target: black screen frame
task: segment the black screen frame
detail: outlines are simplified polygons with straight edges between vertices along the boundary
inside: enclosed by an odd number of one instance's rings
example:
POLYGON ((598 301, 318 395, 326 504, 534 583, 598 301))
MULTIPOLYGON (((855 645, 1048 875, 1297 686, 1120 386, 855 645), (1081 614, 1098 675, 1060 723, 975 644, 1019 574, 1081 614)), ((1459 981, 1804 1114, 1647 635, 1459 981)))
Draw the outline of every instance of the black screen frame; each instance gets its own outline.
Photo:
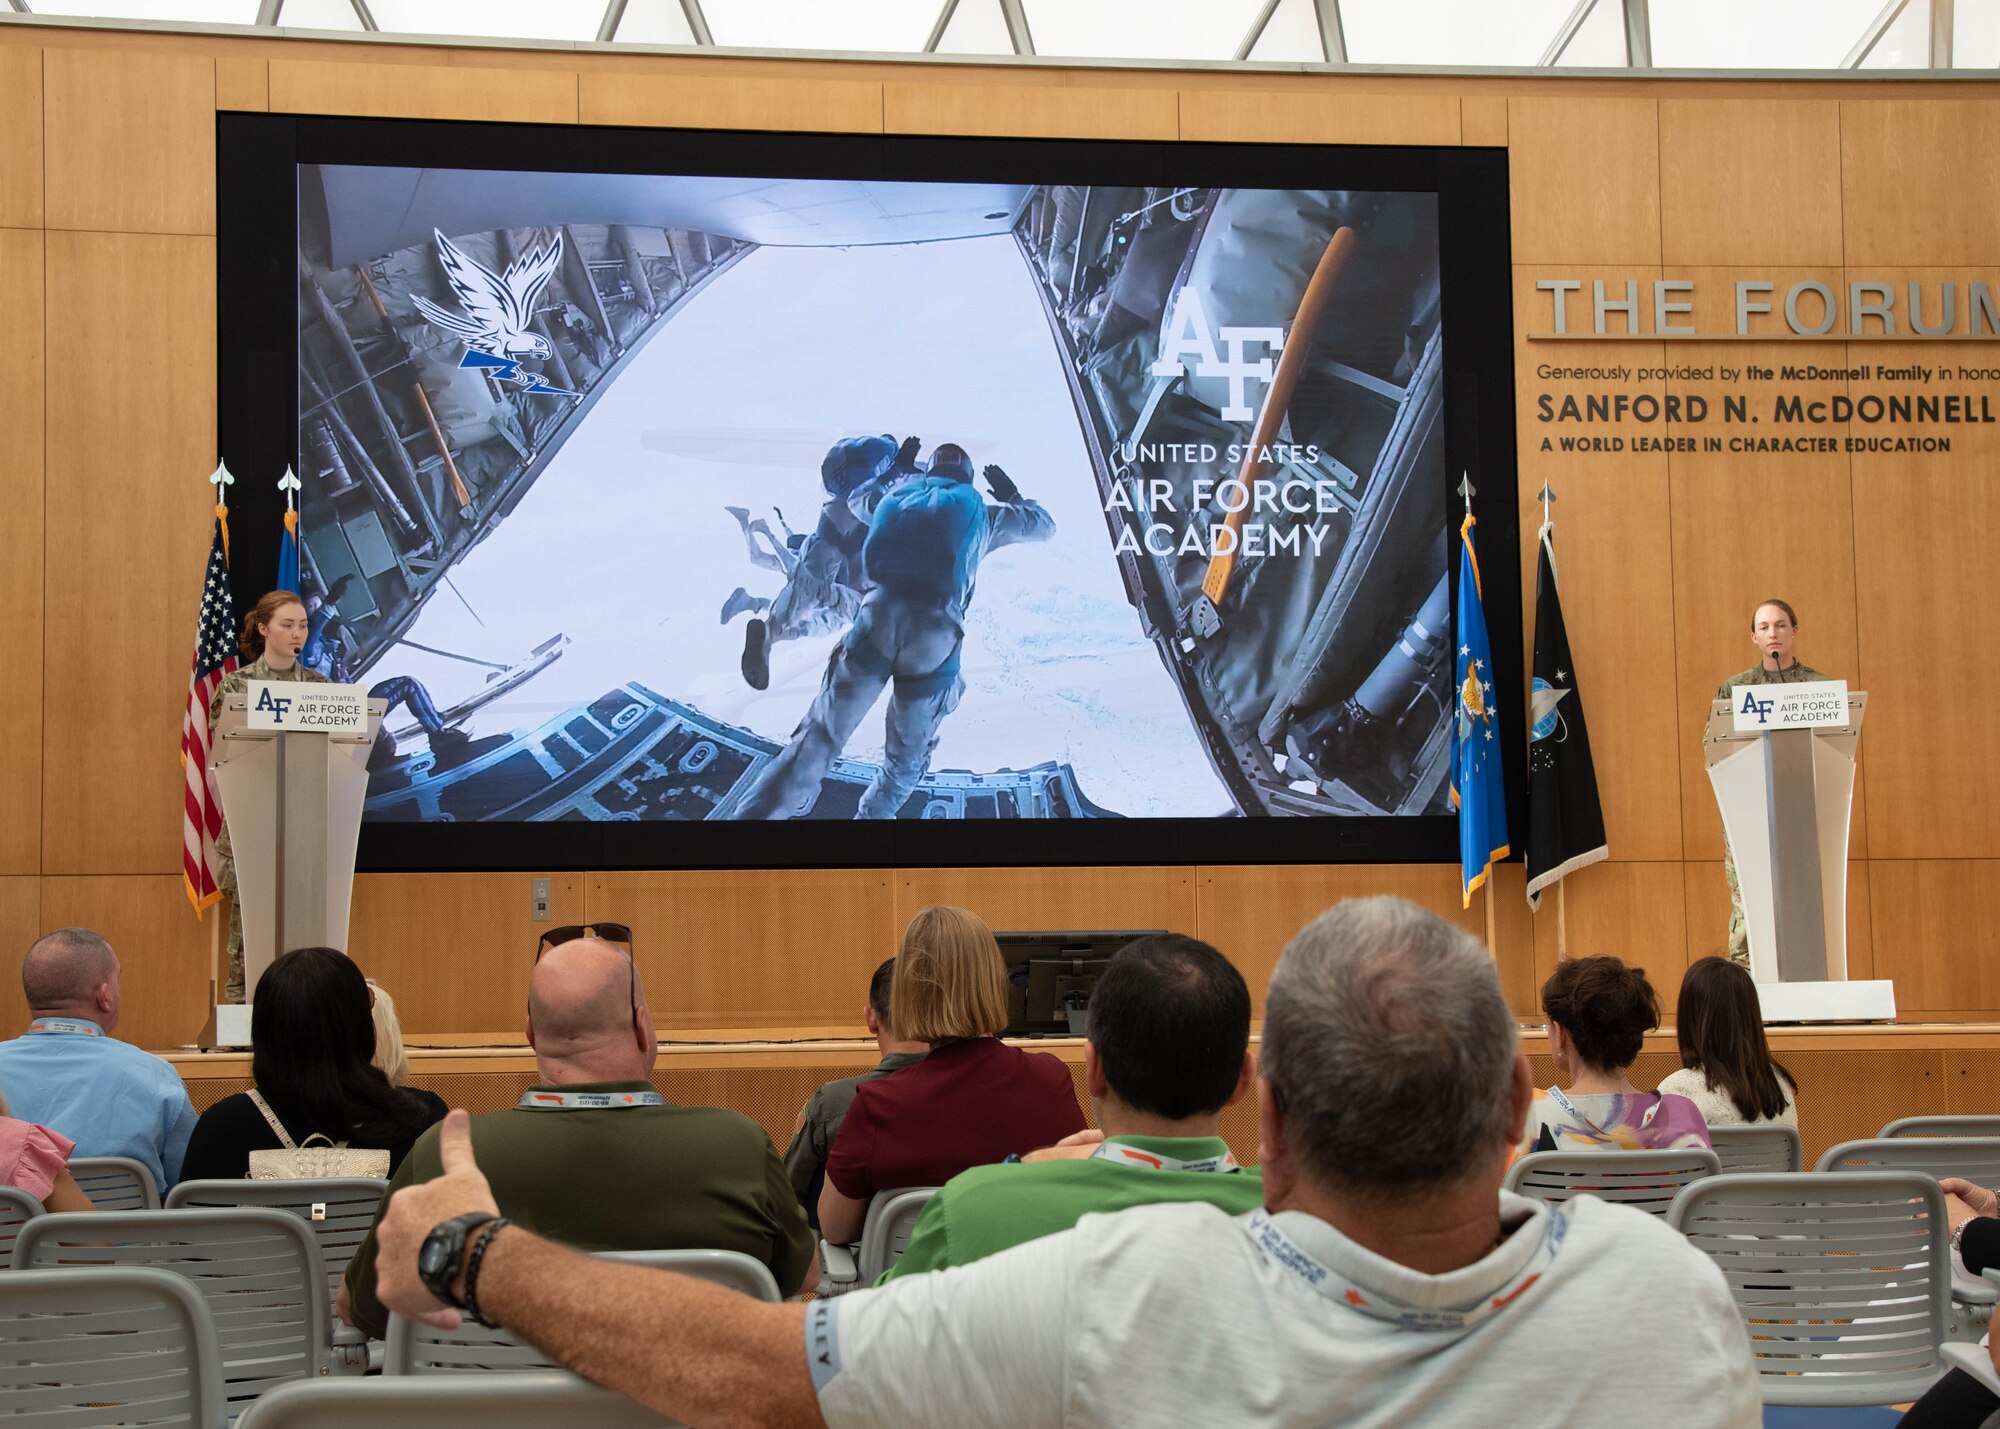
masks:
MULTIPOLYGON (((1518 714, 1501 725, 1509 827, 1525 829, 1526 746, 1507 152, 1498 149, 804 134, 407 120, 226 112, 217 115, 218 443, 223 460, 240 479, 231 492, 232 578, 239 615, 275 582, 283 502, 275 478, 298 459, 298 167, 309 164, 930 181, 1348 188, 1437 194, 1443 300, 1446 465, 1455 515, 1459 475, 1471 475, 1485 611, 1500 709, 1518 714)), ((1112 826, 1097 820, 900 820, 830 824, 823 822, 363 823, 356 867, 363 871, 1253 864, 1456 863, 1457 819, 1447 816, 1129 819, 1112 826)), ((1455 608, 1459 562, 1454 539, 1450 565, 1455 608)))

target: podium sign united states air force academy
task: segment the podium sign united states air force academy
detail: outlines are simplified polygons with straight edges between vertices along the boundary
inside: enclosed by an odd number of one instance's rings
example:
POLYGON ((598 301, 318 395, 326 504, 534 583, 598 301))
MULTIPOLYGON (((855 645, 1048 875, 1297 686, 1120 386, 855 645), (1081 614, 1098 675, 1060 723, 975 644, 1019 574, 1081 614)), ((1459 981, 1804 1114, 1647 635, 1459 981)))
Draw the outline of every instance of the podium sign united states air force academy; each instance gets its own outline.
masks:
POLYGON ((245 724, 248 729, 331 734, 365 734, 367 730, 367 691, 363 685, 291 681, 250 681, 246 686, 247 707, 245 724))

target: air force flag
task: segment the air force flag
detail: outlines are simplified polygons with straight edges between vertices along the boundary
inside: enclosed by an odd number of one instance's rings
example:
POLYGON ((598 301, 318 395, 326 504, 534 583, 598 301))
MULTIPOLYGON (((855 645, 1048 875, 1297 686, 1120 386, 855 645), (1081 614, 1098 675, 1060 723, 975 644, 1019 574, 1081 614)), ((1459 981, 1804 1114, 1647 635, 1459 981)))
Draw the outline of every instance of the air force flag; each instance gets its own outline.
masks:
POLYGON ((1510 850, 1506 818, 1502 755, 1497 723, 1490 647, 1483 612, 1473 536, 1475 521, 1469 510, 1461 527, 1462 550, 1457 601, 1456 707, 1451 794, 1458 816, 1461 851, 1463 906, 1469 906, 1472 893, 1486 881, 1493 863, 1508 856, 1510 850))
POLYGON ((1538 907, 1541 891, 1577 869, 1608 857, 1608 847, 1585 718, 1561 610, 1550 522, 1540 527, 1532 689, 1532 719, 1528 782, 1527 895, 1531 908, 1538 907))

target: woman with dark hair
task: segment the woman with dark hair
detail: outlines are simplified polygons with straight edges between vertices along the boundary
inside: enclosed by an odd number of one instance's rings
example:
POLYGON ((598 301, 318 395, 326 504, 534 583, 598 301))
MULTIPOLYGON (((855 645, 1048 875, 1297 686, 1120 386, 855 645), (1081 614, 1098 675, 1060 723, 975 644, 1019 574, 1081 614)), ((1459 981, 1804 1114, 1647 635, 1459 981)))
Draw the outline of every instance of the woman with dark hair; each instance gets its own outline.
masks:
MULTIPOLYGON (((245 693, 250 681, 326 682, 325 676, 300 661, 299 655, 308 638, 309 618, 301 598, 291 591, 277 590, 266 593, 245 616, 238 647, 246 662, 222 678, 211 698, 208 716, 211 740, 228 696, 245 693)), ((219 890, 229 896, 228 963, 224 1000, 230 1003, 244 1002, 243 932, 230 834, 226 823, 216 842, 219 890)))
POLYGON ((260 979, 252 1009, 252 1068, 255 1091, 226 1097, 203 1113, 194 1129, 182 1168, 182 1180, 245 1178, 251 1151, 279 1149, 284 1145, 264 1110, 277 1119, 294 1145, 315 1134, 355 1148, 387 1149, 392 1174, 419 1135, 446 1114, 446 1104, 432 1092, 395 1087, 373 1063, 375 1032, 367 984, 356 964, 337 950, 316 947, 294 950, 276 959, 260 979))
POLYGON ((1711 1144, 1700 1111, 1684 1096, 1639 1091, 1629 1079, 1628 1071, 1642 1049, 1644 1034, 1659 1026, 1658 998, 1641 968, 1630 967, 1614 956, 1596 956, 1562 962, 1543 986, 1540 999, 1548 1021, 1549 1046, 1558 1074, 1567 1085, 1535 1093, 1519 1152, 1590 1149, 1607 1150, 1662 1149, 1711 1144))
POLYGON ((1662 1080, 1658 1091, 1687 1097, 1699 1109, 1709 1127, 1749 1124, 1797 1125, 1794 1102, 1795 1080, 1770 1054, 1755 984, 1747 969, 1727 958, 1712 955, 1693 962, 1682 980, 1677 1007, 1677 1039, 1683 1067, 1662 1080))

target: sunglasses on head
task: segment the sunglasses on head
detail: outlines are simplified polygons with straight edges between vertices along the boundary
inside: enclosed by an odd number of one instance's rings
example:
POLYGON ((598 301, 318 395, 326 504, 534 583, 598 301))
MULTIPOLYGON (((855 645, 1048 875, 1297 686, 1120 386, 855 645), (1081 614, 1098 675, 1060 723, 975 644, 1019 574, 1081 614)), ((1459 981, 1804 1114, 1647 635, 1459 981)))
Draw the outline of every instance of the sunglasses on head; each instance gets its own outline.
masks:
POLYGON ((621 923, 601 922, 559 926, 548 930, 539 937, 536 953, 536 962, 548 950, 581 938, 592 937, 605 942, 621 945, 627 956, 630 969, 630 998, 632 1009, 636 1014, 636 961, 633 955, 633 941, 630 927, 621 923))
POLYGON ((632 945, 631 927, 622 923, 600 922, 559 926, 541 933, 537 950, 537 958, 548 949, 585 937, 593 937, 603 941, 622 944, 629 953, 632 945))

